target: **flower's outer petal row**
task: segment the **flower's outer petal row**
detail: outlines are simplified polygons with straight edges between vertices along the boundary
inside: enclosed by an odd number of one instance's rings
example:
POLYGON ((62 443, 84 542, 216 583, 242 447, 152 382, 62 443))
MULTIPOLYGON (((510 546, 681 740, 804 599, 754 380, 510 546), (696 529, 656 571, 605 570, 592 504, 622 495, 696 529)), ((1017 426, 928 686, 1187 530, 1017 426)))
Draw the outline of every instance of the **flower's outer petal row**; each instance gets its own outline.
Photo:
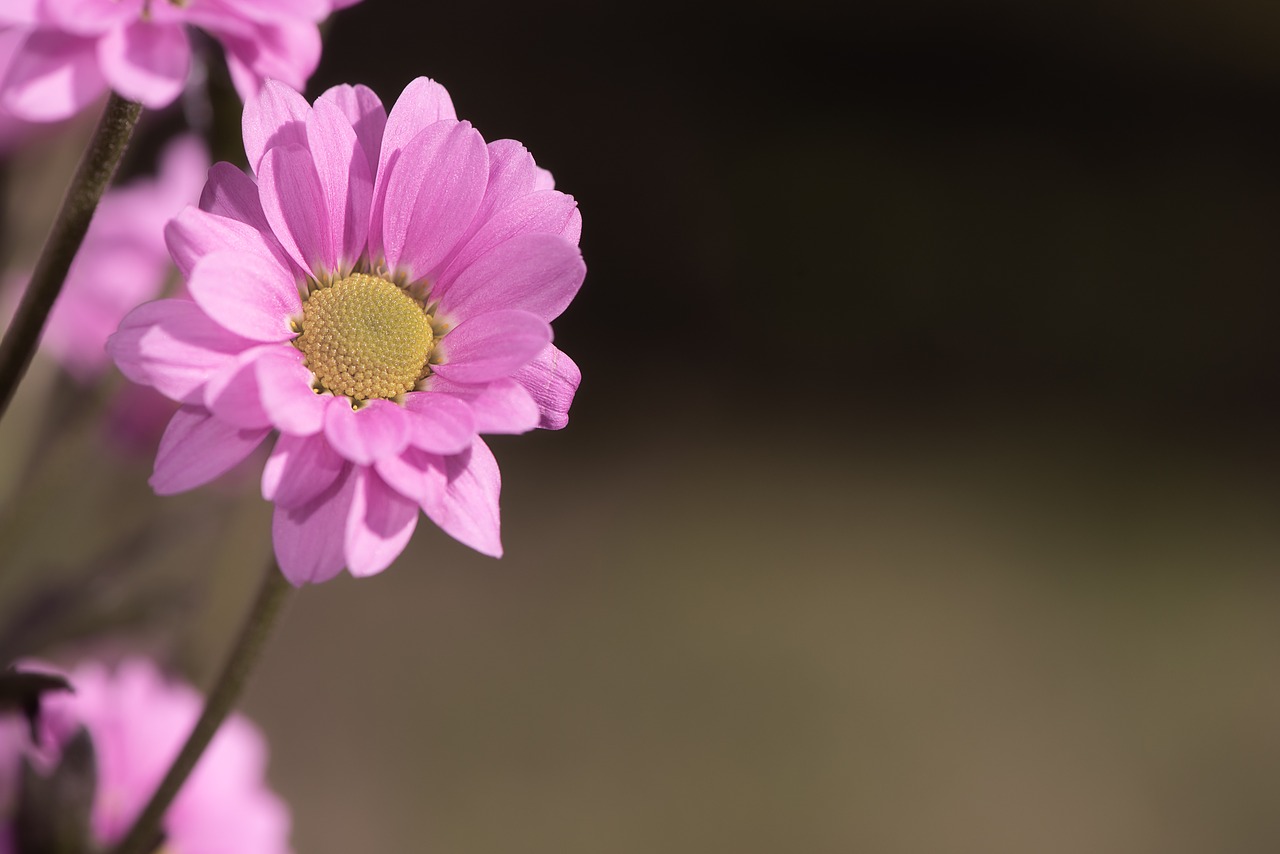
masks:
POLYGON ((201 403, 203 387, 214 373, 234 361, 236 355, 255 343, 235 335, 213 321, 193 301, 169 299, 143 304, 126 316, 117 332, 108 339, 106 349, 126 377, 136 383, 153 387, 172 400, 189 403, 201 403))
POLYGON ((233 83, 242 100, 247 101, 269 80, 275 80, 301 91, 318 64, 322 46, 320 32, 314 23, 294 20, 271 23, 249 22, 248 34, 243 26, 229 26, 226 20, 202 24, 202 28, 217 38, 224 48, 228 67, 233 83))
POLYGON ((187 36, 181 24, 139 20, 127 26, 111 29, 97 43, 97 56, 102 72, 111 88, 127 99, 138 101, 148 108, 159 109, 173 102, 181 93, 190 68, 191 50, 187 36))
POLYGON ((106 90, 106 82, 99 67, 94 40, 53 30, 38 29, 27 32, 21 39, 0 83, 0 106, 23 119, 40 122, 55 121, 71 116, 91 103, 106 90))
POLYGON ((581 381, 581 372, 571 358, 553 345, 548 345, 534 360, 516 371, 511 377, 528 391, 540 410, 540 420, 538 426, 544 429, 561 429, 568 424, 568 412, 581 381))
POLYGON ((226 366, 212 376, 204 389, 204 406, 220 419, 233 426, 243 429, 269 428, 272 422, 262 403, 262 395, 258 382, 256 364, 263 355, 272 349, 269 344, 244 350, 234 362, 226 366))
POLYGON ((354 495, 346 522, 345 537, 345 551, 347 567, 354 577, 366 577, 380 572, 387 568, 405 548, 416 526, 419 513, 418 505, 384 483, 373 468, 359 467, 354 471, 355 485, 354 495))
POLYGON ((404 275, 410 281, 426 276, 449 255, 470 224, 483 197, 488 174, 488 154, 483 138, 469 123, 444 120, 428 126, 405 147, 388 177, 388 197, 397 202, 385 208, 382 224, 383 251, 389 268, 404 275))
POLYGON ((156 459, 154 471, 149 482, 158 495, 172 495, 206 484, 229 470, 255 450, 270 432, 269 428, 241 429, 229 424, 202 407, 185 405, 175 413, 161 440, 156 459))
POLYGON ((501 486, 501 475, 496 461, 487 445, 477 437, 468 452, 443 458, 448 485, 443 492, 423 502, 423 510, 442 530, 468 547, 492 557, 501 557, 503 552, 500 536, 499 502, 501 486))
POLYGON ((296 436, 285 433, 280 435, 264 468, 262 480, 262 494, 265 499, 289 508, 299 507, 313 499, 333 484, 347 464, 332 448, 322 435, 308 436, 296 436))
POLYGON ((345 398, 334 398, 334 402, 325 409, 324 433, 336 451, 351 462, 366 466, 383 457, 398 455, 410 443, 410 416, 403 408, 387 400, 377 399, 370 400, 358 411, 352 409, 345 398))
POLYGON ((369 173, 372 177, 377 174, 383 135, 388 119, 386 109, 376 94, 366 86, 342 84, 329 89, 316 100, 315 108, 320 109, 322 104, 334 106, 344 115, 354 131, 369 164, 369 173))
POLYGON ((257 382, 262 396, 261 401, 273 425, 281 432, 300 436, 310 436, 322 431, 325 419, 325 410, 334 405, 347 406, 346 400, 316 393, 309 383, 313 377, 304 365, 305 358, 294 346, 282 345, 274 348, 256 362, 257 382))
POLYGON ((475 432, 485 434, 519 434, 528 432, 540 426, 541 416, 538 404, 524 386, 512 379, 501 379, 482 385, 467 385, 454 382, 437 375, 430 379, 430 390, 420 394, 451 398, 465 402, 474 420, 475 432))
POLYGON ((447 486, 447 475, 442 457, 411 446, 399 455, 381 458, 375 462, 374 467, 384 482, 402 495, 420 505, 443 494, 447 486))
POLYGON ((485 222, 497 211, 534 191, 537 167, 533 157, 523 145, 516 140, 504 139, 488 143, 489 163, 489 175, 483 200, 472 224, 472 229, 477 228, 485 222))
POLYGON ((548 322, 558 317, 575 297, 585 277, 586 271, 579 248, 555 234, 535 232, 518 235, 499 245, 465 269, 439 296, 441 315, 446 318, 464 318, 504 309, 517 309, 528 312, 548 322))
POLYGON ((197 261, 203 256, 222 251, 230 251, 253 258, 265 265, 273 265, 296 275, 295 267, 270 231, 260 231, 251 225, 230 218, 209 213, 194 207, 187 207, 166 225, 164 237, 171 256, 183 277, 189 277, 197 261))
POLYGON ((445 378, 461 383, 482 383, 508 376, 535 358, 552 339, 551 326, 535 315, 517 310, 501 310, 472 317, 462 322, 444 336, 436 352, 443 351, 446 361, 434 367, 435 372, 445 378))
POLYGON ((535 180, 534 191, 543 190, 555 189, 556 183, 553 174, 548 170, 538 166, 535 180))
POLYGON ((259 171, 259 164, 266 151, 274 147, 289 145, 307 146, 306 118, 312 109, 299 92, 276 80, 268 80, 258 95, 246 99, 242 116, 242 130, 245 150, 250 168, 256 175, 259 171))
POLYGON ((457 398, 428 391, 407 393, 404 399, 404 410, 409 413, 409 444, 429 453, 445 455, 459 453, 470 446, 477 432, 476 421, 469 403, 457 398))
POLYGON ((270 148, 265 154, 259 166, 259 193, 264 211, 275 235, 291 259, 305 272, 322 279, 334 254, 327 225, 329 216, 319 178, 310 154, 305 146, 287 145, 270 148))
POLYGON ((276 557, 282 573, 295 586, 326 581, 337 575, 346 564, 344 547, 346 532, 346 523, 353 500, 356 479, 353 465, 345 464, 340 474, 326 489, 311 500, 293 508, 276 502, 273 517, 273 541, 276 557))
POLYGON ((252 177, 230 163, 220 161, 208 169, 208 177, 200 197, 198 206, 200 210, 217 216, 234 220, 249 226, 261 233, 270 233, 270 227, 260 202, 258 186, 252 177))
POLYGON ((255 262, 252 256, 247 257, 224 250, 204 256, 195 265, 188 279, 188 288, 195 302, 215 321, 240 337, 263 342, 282 342, 292 339, 297 334, 290 326, 290 318, 301 314, 302 303, 296 287, 283 271, 276 267, 255 262))
POLYGON ((346 276, 364 251, 367 237, 373 181, 368 159, 349 119, 335 104, 320 101, 308 115, 306 124, 308 145, 325 202, 329 231, 327 245, 330 254, 323 259, 325 268, 338 276, 346 276))

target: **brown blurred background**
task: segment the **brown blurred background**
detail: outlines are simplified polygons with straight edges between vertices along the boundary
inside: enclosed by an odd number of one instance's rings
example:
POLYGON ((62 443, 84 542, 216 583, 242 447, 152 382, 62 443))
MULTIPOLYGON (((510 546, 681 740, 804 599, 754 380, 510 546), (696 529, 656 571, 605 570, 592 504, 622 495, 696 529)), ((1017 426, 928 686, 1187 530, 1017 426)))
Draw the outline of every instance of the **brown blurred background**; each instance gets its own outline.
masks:
MULTIPOLYGON (((272 778, 295 809, 298 852, 737 854, 880 852, 1266 852, 1280 850, 1280 341, 1274 330, 1280 305, 1280 6, 1261 0, 790 2, 405 4, 368 0, 336 17, 310 96, 337 82, 366 82, 389 103, 414 75, 436 77, 487 138, 520 138, 582 205, 588 282, 555 331, 585 375, 568 430, 494 441, 504 474, 505 559, 481 559, 423 523, 409 550, 383 576, 304 589, 270 649, 246 702, 273 742, 272 778)), ((93 569, 102 618, 135 617, 118 646, 146 645, 207 681, 269 547, 269 513, 249 473, 224 487, 160 502, 145 488, 146 464, 104 451, 91 426, 46 447, 24 476, 36 498, 10 503, 6 552, 29 572, 0 592, 9 612, 31 613, 31 585, 93 569), (145 579, 154 599, 115 601, 112 573, 145 579)), ((45 652, 29 617, 10 648, 45 652)))

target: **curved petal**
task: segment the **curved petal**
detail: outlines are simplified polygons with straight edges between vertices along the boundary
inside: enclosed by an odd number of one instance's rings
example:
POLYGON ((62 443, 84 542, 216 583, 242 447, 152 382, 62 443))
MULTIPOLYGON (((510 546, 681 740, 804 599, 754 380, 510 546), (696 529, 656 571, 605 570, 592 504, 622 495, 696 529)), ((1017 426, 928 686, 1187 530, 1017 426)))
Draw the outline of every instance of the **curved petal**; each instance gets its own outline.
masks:
POLYGON ((0 83, 0 106, 19 118, 35 122, 48 122, 69 118, 91 103, 106 90, 107 84, 99 67, 95 40, 46 29, 30 31, 19 43, 0 83))
POLYGON ((206 212, 194 207, 186 207, 165 226, 164 237, 171 256, 184 277, 189 276, 197 261, 205 255, 224 250, 230 250, 242 255, 255 255, 269 263, 273 262, 291 275, 297 275, 292 264, 269 230, 261 230, 240 221, 206 212))
POLYGON ((374 468, 386 484, 418 504, 423 504, 443 494, 447 486, 447 477, 442 457, 411 446, 399 455, 381 458, 375 462, 374 468))
POLYGON ((304 437, 281 434, 264 468, 262 479, 262 493, 264 498, 286 508, 298 507, 314 499, 333 484, 346 466, 346 462, 332 450, 323 436, 304 437))
POLYGON ((127 26, 110 29, 98 42, 97 51, 103 73, 111 87, 122 96, 140 102, 150 109, 159 109, 172 103, 181 93, 190 68, 191 51, 187 36, 182 26, 174 23, 161 24, 145 20, 137 20, 127 26))
POLYGON ((302 305, 296 286, 279 268, 272 264, 255 263, 253 256, 245 257, 233 252, 223 251, 203 256, 193 268, 187 282, 192 297, 212 319, 241 337, 264 342, 282 342, 295 337, 297 333, 290 325, 291 318, 301 313, 302 305))
POLYGON ((516 310, 503 310, 475 316, 464 321, 445 335, 436 351, 443 352, 446 362, 433 366, 433 370, 441 376, 459 383, 481 383, 505 377, 535 358, 552 339, 551 328, 546 322, 532 314, 516 310))
POLYGON ((530 394, 540 410, 540 420, 538 426, 544 429, 560 430, 568 424, 568 412, 582 378, 580 370, 571 358, 553 345, 548 345, 535 359, 512 374, 512 379, 521 384, 530 394))
POLYGON ((409 417, 402 408, 391 402, 379 399, 371 400, 361 409, 357 411, 342 403, 343 398, 337 398, 335 403, 328 406, 325 413, 324 432, 333 448, 345 458, 360 465, 369 465, 381 457, 398 455, 409 443, 409 417))
POLYGON ((149 482, 157 494, 168 495, 179 493, 208 483, 233 467, 249 455, 269 433, 269 429, 240 429, 223 421, 202 407, 186 405, 180 408, 173 416, 161 440, 155 463, 155 468, 149 482))
POLYGON ((287 253, 301 269, 319 276, 333 264, 334 250, 329 238, 328 213, 321 184, 309 151, 305 147, 294 145, 272 147, 267 151, 259 165, 259 193, 263 209, 275 235, 287 253))
POLYGON ((577 234, 567 233, 574 222, 580 222, 574 197, 555 191, 540 191, 520 198, 504 207, 473 233, 450 260, 447 266, 437 279, 435 292, 437 296, 446 293, 456 279, 480 259, 500 245, 520 235, 535 233, 559 235, 576 246, 577 234))
POLYGON ((534 187, 534 191, 541 190, 555 189, 556 183, 553 174, 548 170, 541 167, 537 167, 534 187))
POLYGON ((470 548, 493 557, 501 557, 503 552, 500 537, 500 519, 499 504, 501 485, 501 476, 495 459, 486 444, 477 437, 468 452, 443 458, 449 484, 437 500, 425 502, 422 509, 442 530, 470 548))
POLYGON ((416 503, 405 498, 400 493, 384 484, 374 470, 369 468, 358 468, 355 473, 356 481, 354 495, 347 520, 345 535, 345 553, 349 572, 356 577, 366 577, 383 571, 401 554, 411 537, 416 525, 419 511, 416 503))
POLYGON ((303 146, 307 145, 306 118, 312 109, 300 93, 276 80, 267 80, 259 93, 246 99, 242 115, 242 133, 249 166, 257 174, 262 157, 269 148, 289 145, 303 146))
MULTIPOLYGON (((223 44, 232 81, 242 100, 251 98, 273 79, 301 92, 318 63, 322 45, 318 27, 310 21, 278 20, 271 23, 249 22, 249 33, 245 34, 241 28, 201 25, 223 44)), ((198 3, 184 9, 186 15, 193 17, 198 3)))
POLYGON ((520 309, 548 321, 558 317, 575 297, 585 277, 586 268, 578 248, 560 236, 543 233, 529 233, 514 237, 501 244, 469 266, 439 296, 441 314, 451 317, 468 317, 504 309, 520 309))
POLYGON ((97 35, 138 18, 144 9, 144 0, 126 0, 108 3, 104 3, 99 0, 45 0, 44 9, 50 22, 62 30, 83 35, 97 35))
POLYGON ((311 386, 312 375, 303 364, 305 358, 294 347, 280 347, 256 363, 257 380, 261 393, 263 406, 275 427, 284 433, 308 437, 323 430, 326 409, 332 406, 350 408, 346 402, 329 395, 318 394, 311 386))
POLYGON ((273 540, 276 557, 283 574, 295 586, 329 580, 338 574, 345 564, 344 547, 346 521, 353 500, 355 481, 352 465, 345 464, 339 475, 322 493, 298 507, 285 507, 277 502, 273 516, 273 540))
POLYGON ((235 361, 225 366, 211 377, 204 389, 204 405, 214 416, 228 424, 241 429, 270 428, 271 421, 261 402, 261 394, 257 377, 256 363, 270 347, 255 347, 240 354, 235 361))
POLYGON ((260 232, 270 232, 270 226, 261 205, 258 187, 254 179, 230 163, 220 161, 209 168, 207 181, 200 196, 198 207, 205 212, 241 222, 260 232))
POLYGON ((345 275, 363 252, 367 236, 373 180, 366 155, 350 122, 342 111, 332 103, 319 101, 307 119, 308 144, 328 213, 328 242, 334 257, 324 259, 330 271, 339 270, 345 275))
POLYGON ((410 281, 424 277, 451 253, 471 222, 482 199, 488 174, 488 151, 480 134, 466 122, 439 121, 424 129, 405 147, 388 177, 387 201, 382 216, 382 247, 389 268, 406 275, 410 281))
POLYGON ((202 400, 202 388, 215 372, 232 363, 241 351, 254 346, 253 342, 238 337, 210 319, 193 301, 171 299, 146 303, 133 310, 121 323, 119 330, 108 339, 105 348, 127 379, 139 384, 151 386, 173 400, 195 404, 202 400))
POLYGON ((522 144, 515 140, 503 139, 488 143, 489 163, 489 174, 484 198, 472 225, 473 229, 478 228, 496 212, 518 199, 533 192, 537 177, 537 167, 533 157, 522 144))
POLYGON ((465 401, 474 419, 475 432, 495 434, 521 434, 534 429, 540 425, 541 416, 539 406, 527 389, 513 379, 501 379, 479 386, 454 383, 438 375, 431 378, 429 392, 465 401))
POLYGON ((379 162, 384 130, 388 120, 386 109, 376 94, 366 86, 341 84, 325 91, 315 102, 316 109, 323 104, 330 104, 338 108, 349 122, 368 160, 370 176, 376 176, 379 162))
POLYGON ((433 454, 456 454, 469 447, 476 433, 475 419, 468 403, 454 397, 433 392, 412 392, 405 395, 404 409, 410 414, 410 444, 433 454))

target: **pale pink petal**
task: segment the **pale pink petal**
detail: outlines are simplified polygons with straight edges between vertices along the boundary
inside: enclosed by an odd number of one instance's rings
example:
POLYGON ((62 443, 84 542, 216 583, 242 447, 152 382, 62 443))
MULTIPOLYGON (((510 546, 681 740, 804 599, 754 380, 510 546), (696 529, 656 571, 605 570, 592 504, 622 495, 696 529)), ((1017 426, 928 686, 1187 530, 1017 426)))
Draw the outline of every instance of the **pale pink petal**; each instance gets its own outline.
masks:
POLYGON ((334 254, 329 238, 328 217, 324 196, 310 153, 304 146, 288 145, 270 148, 259 164, 259 193, 264 211, 275 235, 291 258, 304 270, 318 275, 325 270, 334 254))
POLYGON ((494 557, 502 557, 500 534, 499 504, 501 478, 497 463, 487 445, 477 438, 468 452, 444 458, 449 484, 437 502, 430 501, 423 503, 423 510, 441 529, 465 545, 482 553, 494 557))
POLYGON ((194 207, 187 207, 165 226, 165 241, 173 260, 184 277, 189 276, 197 261, 205 255, 226 250, 261 259, 264 264, 273 264, 295 276, 294 267, 269 230, 264 231, 244 222, 206 212, 194 207))
POLYGON ((258 186, 252 177, 230 163, 220 161, 209 168, 207 181, 200 196, 198 208, 215 215, 232 219, 250 226, 258 231, 269 233, 270 227, 260 202, 258 186))
POLYGON ((384 482, 404 496, 419 504, 437 500, 437 496, 442 496, 447 485, 447 479, 443 458, 411 446, 398 456, 384 457, 375 462, 374 467, 384 482))
POLYGON ((286 507, 277 503, 273 515, 273 540, 276 557, 281 570, 287 579, 297 587, 305 583, 319 583, 337 576, 345 564, 344 546, 346 523, 353 498, 356 479, 353 475, 353 467, 348 464, 332 484, 312 500, 296 507, 286 507))
POLYGON ((473 229, 484 223, 492 215, 514 201, 533 192, 536 181, 537 168, 532 156, 522 144, 515 140, 503 139, 488 143, 489 163, 489 175, 484 198, 473 223, 473 229))
POLYGON ((383 571, 401 554, 410 539, 415 528, 419 512, 418 505, 383 483, 373 469, 360 467, 355 472, 356 486, 345 530, 345 553, 349 572, 356 577, 366 577, 383 571))
POLYGON ((441 376, 459 383, 481 383, 507 376, 536 357, 552 339, 551 327, 537 316, 518 310, 503 310, 468 318, 446 334, 436 352, 443 352, 446 362, 432 367, 441 376))
POLYGON ((311 385, 312 375, 303 364, 304 358, 296 348, 285 346, 277 349, 268 357, 259 360, 256 364, 258 385, 261 391, 263 406, 275 427, 285 433, 307 436, 320 432, 323 428, 326 409, 332 406, 350 407, 346 402, 329 395, 317 394, 311 385))
POLYGON ((139 18, 144 8, 144 0, 115 0, 109 3, 98 0, 44 0, 44 7, 48 20, 62 30, 82 35, 97 35, 117 26, 139 18))
MULTIPOLYGON (((475 431, 479 433, 520 434, 534 429, 540 425, 540 408, 527 389, 512 379, 501 379, 482 385, 468 385, 452 382, 436 374, 430 380, 430 393, 450 396, 466 402, 474 419, 475 431)), ((441 453, 456 453, 456 450, 441 453)))
POLYGON ((342 84, 326 90, 315 102, 316 109, 323 104, 331 104, 337 107, 347 119, 354 130, 369 163, 369 174, 374 177, 377 173, 384 130, 388 120, 386 109, 376 94, 366 86, 342 84))
POLYGON ((284 507, 298 507, 310 501, 332 485, 347 463, 333 451, 323 436, 304 437, 281 434, 264 468, 262 480, 262 493, 264 498, 284 507))
POLYGON ((220 0, 223 5, 230 8, 234 15, 255 21, 269 22, 295 19, 314 22, 322 20, 330 13, 330 3, 326 0, 272 0, 268 3, 261 0, 220 0))
POLYGON ((557 234, 576 245, 577 235, 572 226, 580 220, 573 197, 556 191, 540 191, 520 198, 501 209, 468 237, 463 245, 450 260, 446 268, 437 278, 437 293, 446 293, 456 278, 473 264, 500 245, 519 235, 534 233, 557 234))
POLYGON ((268 80, 257 95, 246 98, 242 118, 242 130, 246 155, 251 169, 257 174, 263 154, 270 148, 288 145, 307 145, 306 117, 312 109, 300 93, 277 80, 268 80))
POLYGON ((318 101, 307 119, 308 143, 328 213, 328 244, 333 256, 323 259, 327 269, 347 274, 364 250, 369 222, 372 179, 367 157, 348 118, 335 104, 318 101))
POLYGON ((37 122, 57 121, 74 115, 106 91, 107 84, 99 68, 95 40, 51 30, 40 29, 30 32, 18 47, 0 83, 0 106, 22 119, 37 122))
POLYGON ((534 191, 555 189, 556 183, 553 175, 549 170, 537 166, 534 191))
POLYGON ((396 162, 388 179, 387 201, 383 211, 382 230, 383 248, 389 268, 406 275, 410 281, 425 276, 449 255, 471 222, 483 196, 488 173, 487 150, 481 135, 465 122, 441 121, 428 126, 406 146, 396 162))
POLYGON ((442 316, 463 318, 503 309, 521 309, 549 321, 560 315, 577 293, 585 277, 586 268, 578 248, 558 235, 534 232, 517 236, 499 245, 472 264, 438 295, 442 316))
POLYGON ((159 109, 173 102, 181 92, 189 71, 191 50, 185 31, 179 23, 160 24, 138 19, 130 25, 109 30, 98 42, 97 51, 103 73, 111 87, 123 97, 141 102, 146 108, 159 109))
POLYGON ((233 363, 225 366, 211 376, 204 389, 204 406, 221 420, 233 426, 244 429, 271 427, 271 420, 262 404, 262 397, 257 378, 256 363, 272 347, 268 346, 255 347, 242 352, 233 363))
POLYGON ((568 412, 581 381, 581 372, 572 359, 553 345, 548 345, 534 360, 516 371, 511 377, 527 389, 537 404, 541 414, 539 426, 544 429, 561 429, 568 424, 568 412))
POLYGON ((171 399, 191 403, 202 401, 201 390, 213 372, 233 362, 238 354, 256 343, 238 337, 210 319, 194 302, 183 300, 162 300, 141 305, 123 319, 118 331, 107 340, 107 351, 125 376, 133 382, 153 387, 171 399))
POLYGON ((297 336, 297 332, 290 327, 290 318, 301 314, 302 304, 296 286, 285 273, 273 264, 263 264, 253 256, 244 256, 228 250, 203 256, 196 264, 187 279, 187 286, 196 303, 213 319, 231 331, 245 338, 265 342, 282 342, 297 336))
POLYGON ((173 417, 161 440, 155 463, 155 470, 149 481, 154 490, 161 495, 176 494, 208 483, 233 467, 257 448, 269 433, 269 429, 240 429, 221 420, 202 407, 186 405, 180 408, 173 417))
POLYGON ((241 98, 247 100, 257 93, 268 81, 275 80, 301 91, 318 63, 321 50, 321 39, 317 25, 307 21, 279 21, 274 23, 249 22, 252 34, 245 36, 241 29, 219 26, 202 26, 223 44, 232 81, 241 98))
POLYGON ((325 413, 324 432, 333 448, 345 458, 360 465, 369 465, 381 457, 398 455, 407 446, 410 438, 409 417, 401 407, 387 400, 376 399, 368 401, 358 412, 342 402, 340 397, 337 403, 328 406, 325 413))
POLYGON ((431 392, 412 392, 405 395, 404 408, 410 415, 410 444, 433 454, 456 454, 469 446, 476 433, 475 420, 470 407, 467 403, 453 396, 431 392))

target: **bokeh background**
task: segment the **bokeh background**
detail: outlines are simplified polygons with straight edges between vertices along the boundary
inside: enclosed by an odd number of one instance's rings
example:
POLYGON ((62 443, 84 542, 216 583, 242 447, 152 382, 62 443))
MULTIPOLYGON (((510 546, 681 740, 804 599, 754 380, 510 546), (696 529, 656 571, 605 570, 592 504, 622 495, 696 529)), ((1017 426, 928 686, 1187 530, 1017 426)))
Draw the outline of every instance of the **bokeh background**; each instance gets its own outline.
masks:
MULTIPOLYGON (((368 0, 336 16, 310 96, 337 82, 366 82, 389 103, 415 75, 436 77, 487 138, 519 138, 582 204, 588 282, 555 331, 586 376, 565 432, 500 438, 506 558, 488 561, 423 523, 408 550, 383 576, 304 589, 270 647, 245 704, 273 743, 272 780, 295 809, 297 851, 637 854, 915 852, 1259 852, 1280 850, 1280 335, 1280 6, 1266 0, 955 0, 731 2, 407 4, 368 0)), ((4 443, 0 651, 68 658, 84 651, 86 635, 109 627, 108 654, 147 648, 198 682, 208 681, 269 551, 269 515, 249 468, 218 487, 161 502, 145 487, 148 463, 104 444, 89 396, 42 364, 4 443)), ((7 258, 33 251, 77 148, 63 136, 8 163, 7 258)), ((150 117, 127 169, 140 170, 182 113, 150 117)))

